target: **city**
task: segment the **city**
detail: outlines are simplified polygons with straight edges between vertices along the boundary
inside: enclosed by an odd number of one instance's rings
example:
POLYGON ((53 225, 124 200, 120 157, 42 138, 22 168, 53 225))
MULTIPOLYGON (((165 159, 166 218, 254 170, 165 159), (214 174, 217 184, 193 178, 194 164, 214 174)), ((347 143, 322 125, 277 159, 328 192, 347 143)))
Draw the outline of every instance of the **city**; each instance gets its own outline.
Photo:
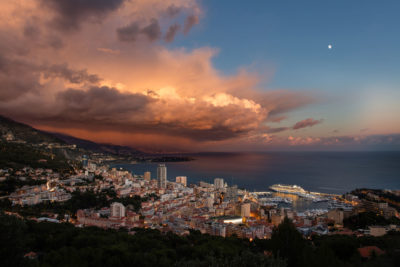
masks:
POLYGON ((398 267, 400 260, 400 34, 400 0, 309 0, 305 1, 225 0, 0 0, 0 266, 44 266, 243 267, 398 267))
MULTIPOLYGON (((167 164, 158 164, 156 175, 146 172, 142 174, 133 174, 127 171, 109 167, 89 159, 85 154, 82 159, 83 169, 76 174, 65 177, 51 170, 25 168, 20 170, 0 170, 0 181, 8 180, 11 172, 16 179, 23 181, 29 179, 35 181, 43 181, 41 185, 23 186, 2 199, 6 198, 15 206, 23 207, 48 202, 64 202, 70 200, 73 192, 93 192, 94 194, 106 192, 116 196, 111 204, 97 209, 93 207, 77 210, 76 214, 64 214, 64 217, 49 212, 47 217, 30 217, 30 219, 41 221, 45 220, 53 222, 69 222, 78 227, 95 226, 103 228, 125 228, 129 229, 142 228, 156 229, 162 232, 170 231, 179 235, 189 234, 189 229, 198 230, 202 233, 225 237, 233 235, 251 240, 270 238, 274 227, 278 226, 287 216, 304 236, 344 234, 361 236, 366 235, 381 236, 390 231, 400 231, 400 225, 393 224, 383 225, 371 225, 363 229, 351 229, 344 227, 344 220, 361 213, 370 212, 382 215, 386 219, 399 218, 399 211, 372 193, 367 193, 368 198, 361 199, 350 193, 343 195, 324 194, 324 199, 306 193, 300 186, 289 187, 280 185, 270 186, 282 196, 273 196, 274 191, 260 192, 250 192, 226 183, 223 178, 215 178, 213 185, 202 181, 197 184, 188 184, 187 176, 178 176, 172 182, 167 179, 167 164), (329 204, 326 209, 309 209, 299 212, 292 208, 292 198, 301 198, 310 203, 325 202, 329 204), (139 209, 131 204, 125 205, 117 200, 136 197, 142 199, 139 209)), ((399 197, 400 191, 387 192, 399 197)))

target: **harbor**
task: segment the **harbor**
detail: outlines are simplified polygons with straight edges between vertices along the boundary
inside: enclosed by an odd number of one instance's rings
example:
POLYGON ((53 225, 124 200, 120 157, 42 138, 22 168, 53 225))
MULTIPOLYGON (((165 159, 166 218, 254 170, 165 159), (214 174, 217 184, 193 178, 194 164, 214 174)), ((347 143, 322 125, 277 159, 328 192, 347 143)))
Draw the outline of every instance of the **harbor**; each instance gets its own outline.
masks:
POLYGON ((306 214, 310 212, 312 213, 316 212, 319 213, 338 208, 345 210, 351 210, 353 206, 341 200, 341 195, 335 194, 308 191, 297 185, 291 185, 275 184, 269 187, 269 191, 252 192, 251 196, 256 199, 260 205, 278 208, 292 208, 292 209, 306 214))

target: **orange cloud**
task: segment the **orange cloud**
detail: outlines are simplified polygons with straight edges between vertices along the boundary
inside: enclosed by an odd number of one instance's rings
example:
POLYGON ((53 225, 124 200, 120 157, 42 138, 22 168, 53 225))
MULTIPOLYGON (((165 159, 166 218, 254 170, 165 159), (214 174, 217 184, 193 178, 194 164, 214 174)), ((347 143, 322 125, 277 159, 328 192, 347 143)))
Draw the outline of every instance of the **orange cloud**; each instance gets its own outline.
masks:
POLYGON ((217 54, 217 49, 206 47, 189 50, 182 48, 168 49, 162 41, 172 42, 177 33, 188 34, 192 27, 199 23, 203 14, 197 0, 170 0, 166 1, 144 0, 125 1, 121 0, 87 1, 26 0, 16 1, 8 0, 0 3, 0 87, 0 113, 48 129, 78 134, 92 140, 147 147, 156 145, 171 150, 178 148, 188 149, 199 146, 211 146, 239 140, 260 140, 255 137, 259 132, 263 143, 274 139, 264 132, 269 118, 282 118, 289 111, 314 102, 315 98, 308 94, 285 90, 265 91, 257 89, 260 79, 257 74, 241 71, 235 75, 223 75, 212 65, 212 60, 217 54))

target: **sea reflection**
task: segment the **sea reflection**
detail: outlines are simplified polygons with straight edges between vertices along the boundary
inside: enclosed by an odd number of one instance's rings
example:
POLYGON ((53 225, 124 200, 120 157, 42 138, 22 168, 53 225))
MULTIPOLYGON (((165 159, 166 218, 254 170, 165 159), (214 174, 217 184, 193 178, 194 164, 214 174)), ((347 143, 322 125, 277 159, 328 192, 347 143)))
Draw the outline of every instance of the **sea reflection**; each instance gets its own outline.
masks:
MULTIPOLYGON (((168 179, 172 181, 178 176, 188 176, 188 183, 196 183, 200 181, 211 182, 217 177, 221 177, 230 185, 236 184, 240 188, 244 188, 250 191, 267 191, 272 184, 296 184, 309 191, 339 194, 345 193, 357 188, 369 188, 400 189, 400 163, 400 153, 395 152, 269 152, 267 153, 207 153, 191 155, 195 160, 187 162, 166 163, 168 169, 167 174, 168 179)), ((150 171, 154 180, 158 163, 141 163, 139 164, 122 164, 113 166, 126 168, 136 174, 142 174, 146 171, 150 171)), ((303 201, 301 200, 295 203, 299 208, 303 206, 303 201)))
POLYGON ((309 209, 327 209, 328 207, 328 202, 314 202, 311 200, 306 198, 300 197, 296 195, 284 193, 276 192, 275 192, 271 195, 274 197, 290 198, 293 201, 291 205, 282 203, 277 206, 280 207, 292 207, 294 211, 302 212, 309 209))

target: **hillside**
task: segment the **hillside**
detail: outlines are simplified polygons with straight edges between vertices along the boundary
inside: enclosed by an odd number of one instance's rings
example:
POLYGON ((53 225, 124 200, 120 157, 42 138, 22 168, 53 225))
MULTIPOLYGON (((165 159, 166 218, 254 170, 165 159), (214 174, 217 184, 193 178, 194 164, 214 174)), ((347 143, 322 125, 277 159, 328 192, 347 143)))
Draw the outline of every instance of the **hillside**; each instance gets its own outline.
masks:
POLYGON ((85 154, 98 153, 106 155, 116 156, 120 160, 125 160, 129 161, 134 160, 150 161, 157 162, 184 161, 193 160, 190 157, 178 155, 151 154, 126 146, 98 143, 59 133, 52 133, 38 130, 30 126, 13 120, 0 115, 0 140, 1 146, 0 155, 2 166, 8 165, 7 161, 13 166, 18 166, 25 165, 30 162, 34 165, 37 165, 37 161, 41 159, 46 159, 50 162, 46 157, 56 158, 61 161, 73 161, 85 154), (14 155, 13 159, 10 155, 14 155), (23 155, 30 155, 29 157, 23 155))
POLYGON ((54 143, 65 144, 65 142, 53 135, 43 131, 38 130, 30 126, 13 120, 0 115, 0 138, 5 139, 12 141, 18 141, 25 142, 31 144, 50 143, 54 143))
POLYGON ((90 141, 59 133, 52 133, 55 137, 60 139, 64 141, 65 143, 70 144, 74 144, 83 149, 96 153, 100 153, 116 155, 121 156, 135 156, 144 154, 143 152, 130 147, 110 144, 103 144, 90 141))
POLYGON ((110 144, 101 144, 67 135, 59 133, 51 133, 39 130, 36 129, 30 126, 0 115, 0 140, 14 143, 25 144, 45 144, 54 143, 62 145, 74 145, 89 152, 97 153, 110 154, 120 156, 135 156, 144 154, 140 151, 129 147, 110 144))
POLYGON ((53 149, 53 150, 36 147, 28 144, 13 143, 5 142, 0 140, 0 169, 5 168, 13 168, 17 169, 29 166, 33 168, 47 168, 59 171, 68 170, 72 169, 70 164, 74 162, 69 160, 65 157, 65 153, 60 153, 60 151, 53 149))
POLYGON ((20 168, 28 166, 35 168, 48 168, 61 171, 62 170, 70 170, 72 165, 76 164, 76 157, 83 153, 82 152, 67 144, 61 139, 53 135, 43 131, 38 130, 30 126, 13 120, 0 115, 0 168, 20 168))

